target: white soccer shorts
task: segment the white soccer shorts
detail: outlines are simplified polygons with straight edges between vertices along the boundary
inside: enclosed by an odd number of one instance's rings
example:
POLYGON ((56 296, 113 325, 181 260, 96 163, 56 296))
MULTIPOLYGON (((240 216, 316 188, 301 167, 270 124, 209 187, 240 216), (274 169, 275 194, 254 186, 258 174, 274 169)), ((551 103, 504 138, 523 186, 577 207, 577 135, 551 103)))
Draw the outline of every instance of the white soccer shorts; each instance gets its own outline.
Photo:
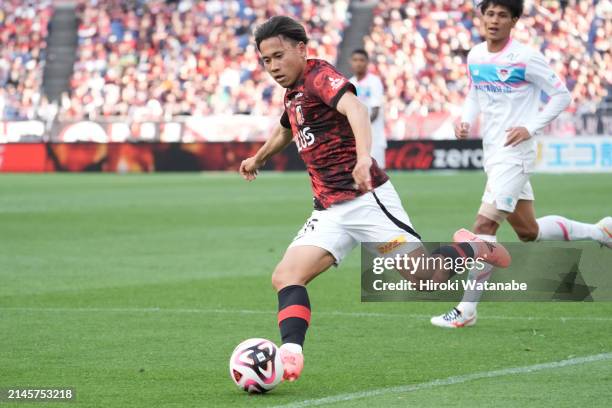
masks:
POLYGON ((524 164, 514 163, 502 163, 491 166, 487 171, 487 182, 485 191, 482 197, 482 202, 493 204, 499 210, 512 213, 517 205, 518 200, 534 200, 534 195, 532 187, 529 180, 530 175, 525 169, 524 164))
POLYGON ((400 243, 403 251, 409 252, 421 246, 420 238, 413 228, 409 218, 402 205, 399 197, 392 183, 388 181, 375 189, 352 200, 333 205, 325 210, 314 210, 289 247, 311 245, 325 249, 333 255, 337 266, 354 247, 363 242, 374 242, 389 243, 394 246, 400 243))

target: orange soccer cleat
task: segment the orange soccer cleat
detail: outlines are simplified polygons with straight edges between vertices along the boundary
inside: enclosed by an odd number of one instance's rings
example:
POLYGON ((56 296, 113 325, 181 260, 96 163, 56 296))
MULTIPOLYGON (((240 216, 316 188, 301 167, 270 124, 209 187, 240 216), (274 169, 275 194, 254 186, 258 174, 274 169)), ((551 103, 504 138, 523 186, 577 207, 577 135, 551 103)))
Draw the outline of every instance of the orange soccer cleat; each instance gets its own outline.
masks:
POLYGON ((473 233, 466 229, 460 229, 453 234, 453 242, 466 242, 471 244, 475 252, 475 257, 480 257, 486 262, 494 266, 504 268, 508 267, 511 262, 511 255, 504 246, 498 243, 490 242, 485 241, 479 238, 473 233))
POLYGON ((304 363, 304 358, 302 353, 294 353, 281 346, 280 351, 281 360, 282 360, 284 368, 284 372, 283 379, 291 382, 297 380, 300 376, 303 369, 304 363))

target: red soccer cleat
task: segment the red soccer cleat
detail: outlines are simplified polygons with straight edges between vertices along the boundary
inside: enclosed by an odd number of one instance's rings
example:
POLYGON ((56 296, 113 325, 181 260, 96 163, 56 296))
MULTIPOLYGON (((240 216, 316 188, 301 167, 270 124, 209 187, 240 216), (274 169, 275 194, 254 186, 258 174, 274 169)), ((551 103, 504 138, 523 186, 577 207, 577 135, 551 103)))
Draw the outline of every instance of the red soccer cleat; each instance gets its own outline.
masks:
POLYGON ((505 268, 511 264, 511 255, 504 246, 498 243, 490 242, 485 241, 479 238, 473 233, 466 229, 460 229, 453 234, 453 242, 466 242, 471 244, 475 250, 475 257, 480 257, 486 262, 496 267, 505 268))
POLYGON ((304 363, 304 359, 303 354, 299 353, 293 353, 281 347, 280 352, 281 359, 283 363, 284 368, 284 372, 283 379, 291 382, 297 380, 300 376, 303 369, 304 363))

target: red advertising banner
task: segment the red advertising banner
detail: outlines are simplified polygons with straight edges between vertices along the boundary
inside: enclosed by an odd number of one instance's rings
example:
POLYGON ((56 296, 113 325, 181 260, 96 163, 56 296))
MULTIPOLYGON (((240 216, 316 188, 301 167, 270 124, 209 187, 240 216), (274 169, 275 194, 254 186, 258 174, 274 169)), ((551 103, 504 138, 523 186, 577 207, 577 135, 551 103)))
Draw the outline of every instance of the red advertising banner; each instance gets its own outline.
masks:
MULTIPOLYGON (((242 160, 255 154, 262 144, 261 142, 208 142, 204 143, 52 143, 10 144, 0 145, 0 172, 85 172, 90 171, 123 173, 165 171, 236 171, 242 160)), ((479 140, 461 141, 391 141, 387 150, 387 164, 390 169, 422 170, 437 169, 477 169, 482 167, 482 148, 479 140)), ((265 170, 301 170, 305 168, 293 144, 271 159, 265 166, 265 170)))
MULTIPOLYGON (((150 143, 93 143, 22 143, 0 144, 0 172, 114 172, 118 173, 178 171, 237 171, 242 160, 255 154, 263 142, 150 143)), ((387 168, 393 170, 480 170, 484 164, 481 140, 419 140, 415 141, 390 141, 386 153, 387 168)), ((612 172, 612 137, 582 137, 573 139, 551 138, 538 138, 538 153, 536 163, 536 172, 612 172)), ((281 171, 304 170, 305 166, 298 154, 295 145, 291 145, 269 160, 264 169, 281 171)))
POLYGON ((47 155, 45 145, 41 143, 33 144, 0 144, 0 172, 44 172, 46 169, 46 163, 47 155))
MULTIPOLYGON (((211 143, 144 143, 140 144, 122 143, 101 144, 91 143, 70 143, 50 144, 46 145, 48 158, 51 164, 49 171, 96 171, 126 173, 162 171, 236 171, 242 160, 255 154, 262 144, 258 142, 216 142, 211 143)), ((291 152, 296 147, 290 147, 282 154, 276 156, 267 164, 266 169, 275 170, 293 170, 303 168, 303 164, 299 161, 296 168, 295 163, 289 163, 291 152)), ((297 157, 297 152, 293 154, 297 157)))

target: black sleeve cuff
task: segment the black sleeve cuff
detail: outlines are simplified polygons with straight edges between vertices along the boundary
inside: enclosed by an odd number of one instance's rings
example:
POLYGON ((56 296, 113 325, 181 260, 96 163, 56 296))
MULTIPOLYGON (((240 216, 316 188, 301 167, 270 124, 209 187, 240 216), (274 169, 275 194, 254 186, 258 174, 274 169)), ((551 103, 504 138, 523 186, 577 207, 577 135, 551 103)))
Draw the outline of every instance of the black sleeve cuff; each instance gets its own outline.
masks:
POLYGON ((333 98, 330 103, 330 106, 335 109, 336 108, 339 101, 344 94, 348 91, 349 91, 356 95, 357 94, 355 86, 349 81, 347 81, 343 87, 339 89, 338 93, 333 98))

